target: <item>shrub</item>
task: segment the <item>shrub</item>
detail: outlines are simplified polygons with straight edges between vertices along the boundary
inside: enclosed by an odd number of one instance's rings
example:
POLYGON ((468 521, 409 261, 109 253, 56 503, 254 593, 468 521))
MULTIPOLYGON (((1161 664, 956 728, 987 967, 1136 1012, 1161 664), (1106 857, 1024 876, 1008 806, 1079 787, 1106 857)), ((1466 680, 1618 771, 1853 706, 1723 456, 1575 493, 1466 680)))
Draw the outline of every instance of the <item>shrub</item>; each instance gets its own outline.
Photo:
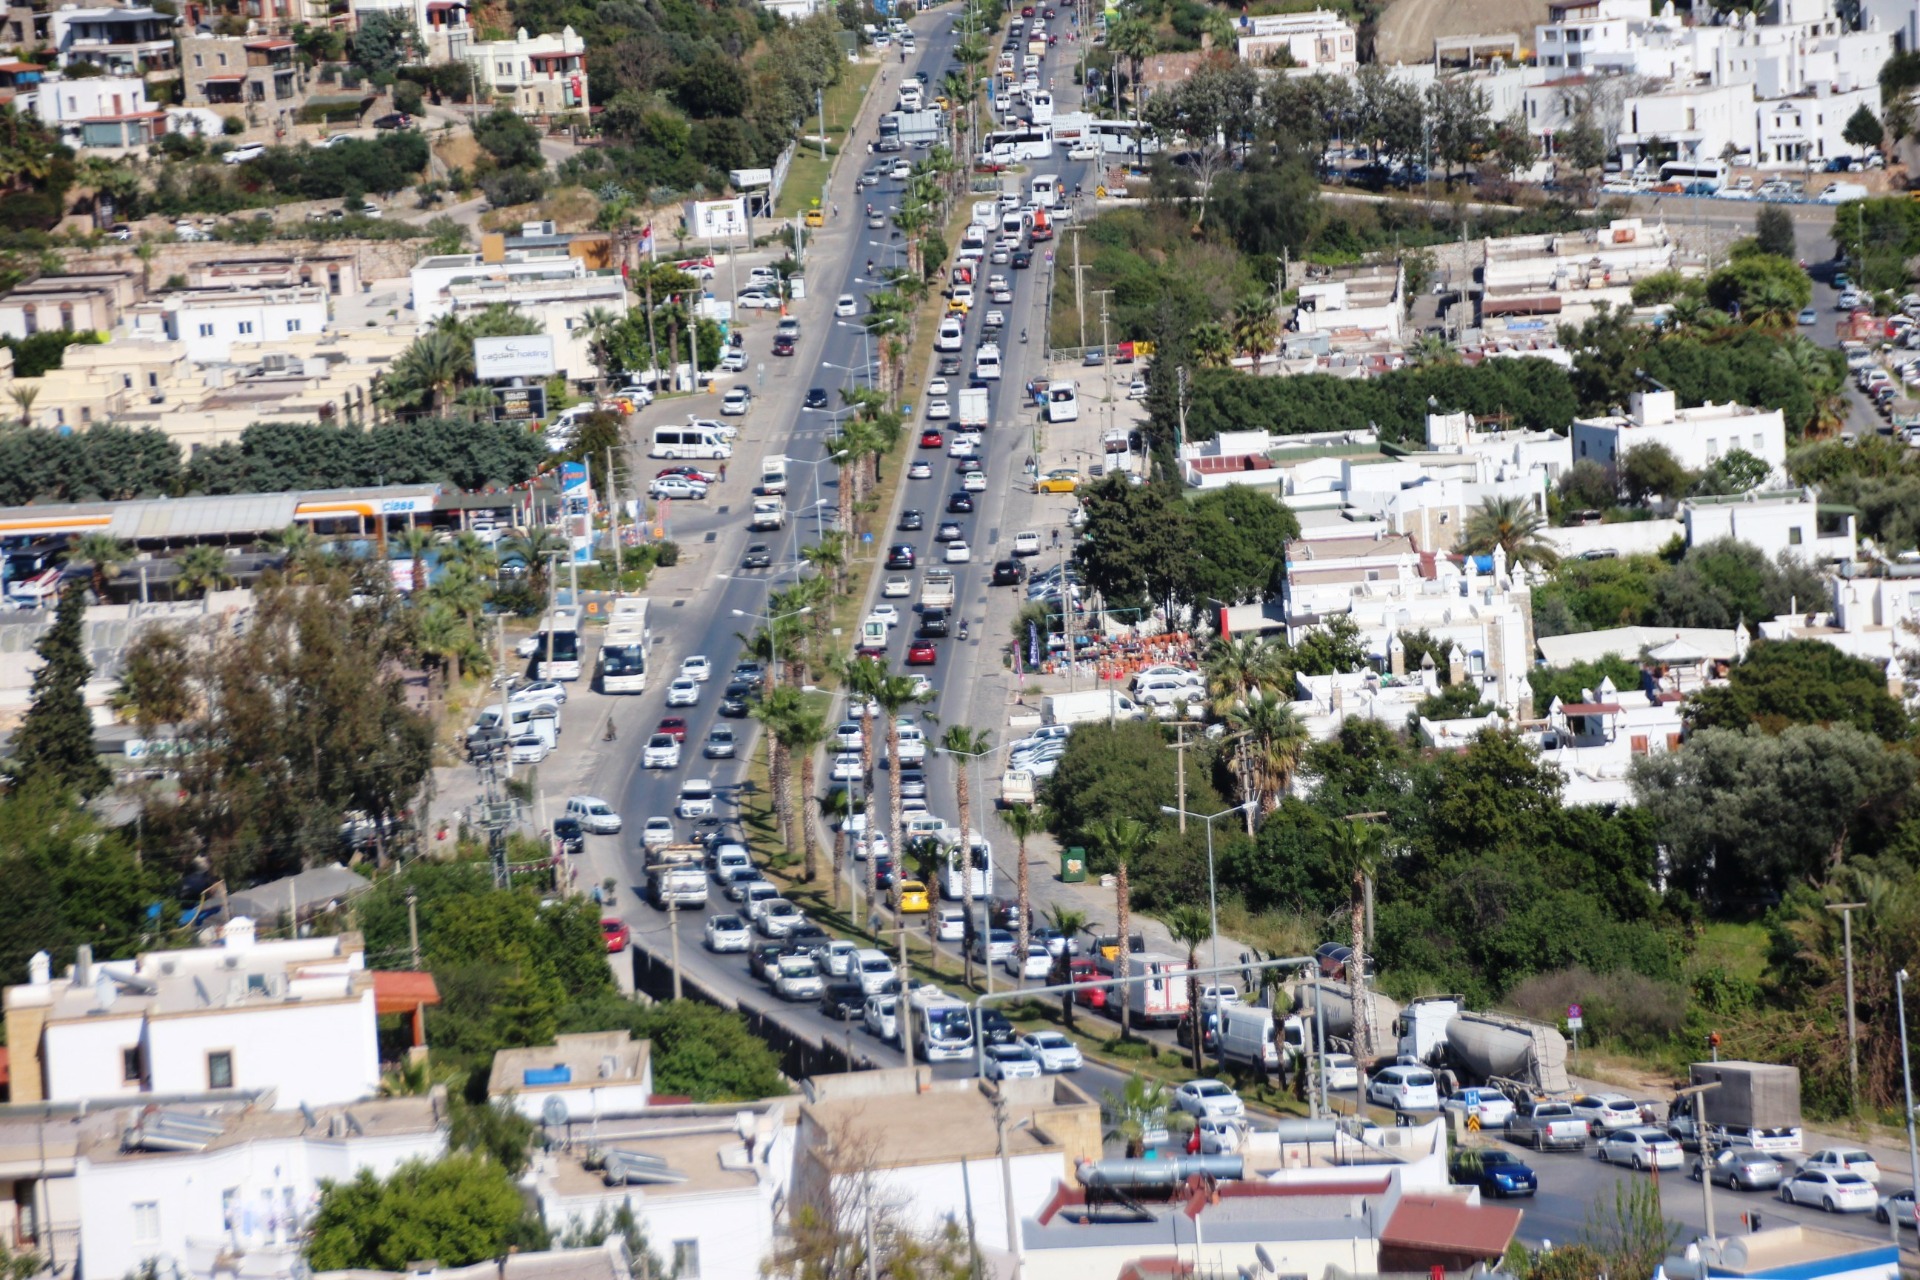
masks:
POLYGON ((1569 1005, 1580 1004, 1588 1034, 1594 1039, 1606 1039, 1635 1050, 1662 1046, 1683 1030, 1686 1019, 1686 991, 1679 985, 1626 971, 1598 974, 1580 966, 1532 976, 1514 987, 1506 1002, 1523 1015, 1554 1026, 1561 1022, 1569 1005))
POLYGON ((223 118, 222 131, 225 136, 236 136, 245 132, 247 126, 243 118, 238 116, 227 116, 223 118))
POLYGON ((654 551, 654 563, 661 567, 672 567, 677 564, 680 557, 680 550, 676 542, 664 541, 656 544, 654 551))

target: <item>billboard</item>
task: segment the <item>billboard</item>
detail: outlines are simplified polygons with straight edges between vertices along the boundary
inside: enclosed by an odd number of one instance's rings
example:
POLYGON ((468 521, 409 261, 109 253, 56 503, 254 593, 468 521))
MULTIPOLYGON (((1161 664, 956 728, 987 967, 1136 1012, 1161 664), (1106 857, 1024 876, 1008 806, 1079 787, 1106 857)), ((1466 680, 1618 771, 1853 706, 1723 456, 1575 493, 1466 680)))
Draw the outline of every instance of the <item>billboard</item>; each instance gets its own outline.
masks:
POLYGON ((504 420, 527 420, 540 419, 546 417, 546 389, 542 386, 529 386, 501 387, 493 389, 496 399, 496 418, 504 420))
POLYGON ((474 356, 476 376, 481 381, 521 377, 544 378, 552 376, 557 369, 553 339, 548 334, 474 339, 474 356))
POLYGON ((696 200, 685 202, 686 235, 693 240, 722 239, 746 234, 748 229, 744 197, 737 197, 715 200, 696 200))

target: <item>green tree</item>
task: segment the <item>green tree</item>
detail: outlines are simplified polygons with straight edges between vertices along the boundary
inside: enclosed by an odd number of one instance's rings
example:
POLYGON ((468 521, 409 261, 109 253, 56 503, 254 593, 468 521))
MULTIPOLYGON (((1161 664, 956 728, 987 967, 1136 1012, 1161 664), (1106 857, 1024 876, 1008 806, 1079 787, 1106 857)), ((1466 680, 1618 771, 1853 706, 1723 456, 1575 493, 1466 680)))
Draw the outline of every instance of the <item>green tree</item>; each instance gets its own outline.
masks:
POLYGON ((1828 591, 1819 573, 1784 554, 1770 562, 1757 548, 1729 537, 1692 547, 1678 565, 1656 582, 1653 620, 1660 625, 1731 628, 1745 618, 1750 625, 1825 599, 1828 591))
POLYGON ((345 1183, 324 1182, 306 1250, 307 1262, 317 1271, 356 1269, 399 1271, 416 1259, 431 1258, 447 1266, 463 1266, 505 1254, 513 1246, 541 1240, 545 1236, 505 1167, 471 1154, 453 1154, 434 1162, 410 1161, 384 1180, 367 1168, 345 1183))
POLYGON ((176 594, 203 598, 212 591, 230 588, 235 580, 227 564, 226 558, 218 548, 205 545, 197 545, 187 549, 174 562, 173 588, 176 594))
MULTIPOLYGON (((991 732, 953 723, 944 729, 939 742, 939 749, 950 757, 954 778, 959 829, 971 855, 971 840, 967 833, 973 831, 971 785, 971 772, 977 759, 985 759, 991 748, 991 732)), ((963 879, 963 909, 970 930, 974 916, 973 877, 969 875, 963 879)), ((972 986, 972 947, 962 946, 963 985, 972 986)))
POLYGON ((472 1152, 500 1166, 517 1178, 530 1163, 531 1148, 536 1131, 536 1124, 504 1100, 472 1102, 457 1094, 449 1095, 449 1144, 454 1150, 472 1152))
POLYGON ((390 11, 369 12, 358 24, 352 40, 352 61, 371 75, 392 72, 405 63, 416 61, 420 54, 418 30, 410 17, 390 11))
POLYGON ((1044 830, 1044 822, 1033 806, 1025 804, 1010 804, 1001 812, 1002 820, 1015 838, 1017 854, 1016 885, 1019 919, 1014 952, 1017 962, 1023 963, 1030 943, 1032 926, 1029 875, 1028 841, 1036 833, 1044 830))
POLYGON ((1164 1086, 1136 1073, 1128 1077, 1117 1095, 1109 1091, 1102 1094, 1101 1103, 1103 1121, 1107 1126, 1106 1140, 1120 1142, 1128 1159, 1138 1158, 1145 1153, 1147 1133, 1153 1129, 1167 1126, 1174 1118, 1171 1100, 1164 1086))
POLYGON ((71 791, 88 800, 108 788, 112 775, 96 754, 92 721, 85 704, 84 689, 93 672, 82 643, 86 606, 84 585, 76 581, 63 589, 52 625, 34 645, 42 664, 33 677, 29 708, 14 739, 9 769, 15 789, 45 788, 56 791, 71 791))
POLYGON ((1203 495, 1189 506, 1189 527, 1193 559, 1190 598, 1197 602, 1214 601, 1227 605, 1266 599, 1278 594, 1285 567, 1285 546, 1300 535, 1298 520, 1286 506, 1267 493, 1249 486, 1229 485, 1203 495))
POLYGON ((1568 506, 1582 510, 1603 510, 1614 505, 1618 497, 1616 483, 1606 468, 1591 459, 1580 459, 1558 480, 1557 491, 1562 502, 1568 506))
POLYGON ((1879 147, 1884 139, 1884 130, 1879 119, 1868 105, 1862 104, 1849 118, 1843 130, 1843 140, 1850 145, 1863 150, 1879 147))
POLYGON ((1320 626, 1305 633, 1293 651, 1294 666, 1299 673, 1307 675, 1343 674, 1356 671, 1366 664, 1368 656, 1357 625, 1349 615, 1341 614, 1330 618, 1320 626))
POLYGON ((474 139, 487 153, 500 169, 538 169, 544 162, 540 149, 540 136, 533 126, 515 112, 507 108, 498 108, 474 123, 474 139))
MULTIPOLYGON (((1058 903, 1049 905, 1047 917, 1048 925, 1066 941, 1055 955, 1052 969, 1047 980, 1050 985, 1064 985, 1071 980, 1072 942, 1087 928, 1088 918, 1086 912, 1058 903)), ((1074 1027, 1074 996, 1070 991, 1061 993, 1062 1025, 1070 1032, 1074 1027)))
POLYGON ((1200 966, 1198 950, 1201 945, 1211 941, 1213 933, 1208 912, 1200 906, 1184 904, 1167 912, 1164 921, 1172 940, 1185 946, 1187 954, 1189 1021, 1192 1066, 1196 1074, 1204 1069, 1204 1036, 1202 1031, 1203 1017, 1197 971, 1200 966))
POLYGON ((10 888, 0 900, 0 982, 25 983, 32 954, 43 950, 55 956, 71 955, 75 947, 86 943, 103 957, 129 956, 149 945, 147 909, 165 896, 166 886, 140 862, 123 836, 103 826, 71 793, 36 784, 15 789, 0 802, 0 873, 10 888))
POLYGON ((1638 446, 1621 457, 1618 463, 1621 484, 1631 502, 1642 505, 1654 496, 1671 500, 1687 494, 1694 482, 1694 475, 1683 466, 1666 446, 1660 443, 1638 446))
POLYGON ((107 585, 117 576, 121 568, 132 560, 136 553, 131 545, 107 534, 95 532, 84 535, 69 545, 66 558, 68 564, 83 564, 88 567, 95 598, 105 603, 107 585))
POLYGON ((1734 495, 1747 492, 1763 484, 1772 475, 1772 469, 1766 461, 1743 449, 1734 448, 1715 460, 1695 481, 1695 492, 1704 495, 1734 495))
POLYGON ((1785 208, 1772 204, 1763 205, 1755 219, 1755 243, 1760 253, 1791 261, 1799 257, 1793 219, 1785 208))
POLYGON ((1544 518, 1527 500, 1516 498, 1488 498, 1468 516, 1459 549, 1463 554, 1484 555, 1500 550, 1509 565, 1533 564, 1550 569, 1558 563, 1558 554, 1541 532, 1547 525, 1544 518))
POLYGON ((1105 597, 1110 606, 1123 609, 1152 607, 1184 599, 1197 559, 1192 540, 1192 515, 1183 500, 1160 484, 1133 485, 1117 473, 1084 490, 1082 502, 1087 512, 1086 536, 1074 555, 1087 577, 1088 585, 1105 597))
POLYGON ((1690 727, 1740 729, 1752 724, 1773 732, 1789 724, 1823 725, 1847 724, 1890 742, 1911 738, 1913 723, 1903 706, 1887 692, 1886 674, 1879 664, 1850 656, 1819 640, 1760 641, 1729 671, 1727 683, 1697 691, 1685 708, 1690 727))
POLYGON ((1782 328, 1794 325, 1799 311, 1811 303, 1812 281, 1792 259, 1755 253, 1738 257, 1712 274, 1707 281, 1707 299, 1713 306, 1730 313, 1737 312, 1747 323, 1782 328))
POLYGON ((1605 135, 1590 115, 1582 114, 1556 136, 1556 152, 1589 182, 1592 176, 1605 162, 1608 146, 1605 135))

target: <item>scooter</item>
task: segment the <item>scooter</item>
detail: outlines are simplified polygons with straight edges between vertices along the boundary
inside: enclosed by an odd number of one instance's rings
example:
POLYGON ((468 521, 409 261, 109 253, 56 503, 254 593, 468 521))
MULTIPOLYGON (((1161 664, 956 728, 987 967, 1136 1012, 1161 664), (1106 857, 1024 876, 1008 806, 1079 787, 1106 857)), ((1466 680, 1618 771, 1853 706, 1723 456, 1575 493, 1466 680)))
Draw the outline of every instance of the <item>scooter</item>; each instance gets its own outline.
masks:
POLYGON ((962 620, 959 625, 958 630, 958 639, 965 642, 969 637, 969 626, 967 620, 962 620))

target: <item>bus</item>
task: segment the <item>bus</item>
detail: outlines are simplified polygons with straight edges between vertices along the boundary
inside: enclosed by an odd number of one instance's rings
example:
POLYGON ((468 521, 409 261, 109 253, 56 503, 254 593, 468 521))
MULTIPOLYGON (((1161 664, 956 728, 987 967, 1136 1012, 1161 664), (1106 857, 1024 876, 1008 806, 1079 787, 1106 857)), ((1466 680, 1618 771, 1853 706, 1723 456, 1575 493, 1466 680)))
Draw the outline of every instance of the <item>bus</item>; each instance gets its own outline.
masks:
POLYGON ((581 659, 580 612, 575 606, 561 606, 553 609, 542 621, 537 639, 536 661, 538 678, 551 680, 578 680, 582 675, 581 659))
POLYGON ((733 448, 727 433, 716 424, 692 421, 684 424, 656 427, 650 451, 650 457, 668 459, 726 459, 731 457, 733 448))
POLYGON ((1134 155, 1154 153, 1160 151, 1160 143, 1154 138, 1146 125, 1125 119, 1096 119, 1086 126, 1085 137, 1105 153, 1134 155))
POLYGON ((1016 161, 1042 160, 1051 158, 1054 150, 1053 133, 1050 124, 1013 128, 987 133, 982 140, 982 152, 988 156, 1016 161))
POLYGON ((1036 125, 1049 124, 1054 120, 1054 101, 1052 93, 1047 90, 1041 90, 1029 95, 1030 117, 1032 123, 1036 125))
POLYGON ((1726 164, 1718 159, 1698 158, 1697 159, 1669 161, 1661 165, 1660 178, 1662 184, 1679 184, 1688 194, 1708 194, 1719 191, 1725 184, 1728 176, 1726 164))
POLYGON ((1054 208, 1059 202, 1062 193, 1059 174, 1042 174, 1034 177, 1030 184, 1030 201, 1035 206, 1048 209, 1054 208))
POLYGON ((1046 391, 1046 420, 1050 423, 1061 423, 1077 421, 1080 415, 1077 394, 1077 384, 1071 380, 1062 382, 1050 382, 1046 391))
POLYGON ((642 693, 647 687, 647 667, 646 656, 651 637, 647 622, 648 602, 646 598, 624 597, 615 600, 607 631, 598 652, 596 672, 603 694, 642 693))

